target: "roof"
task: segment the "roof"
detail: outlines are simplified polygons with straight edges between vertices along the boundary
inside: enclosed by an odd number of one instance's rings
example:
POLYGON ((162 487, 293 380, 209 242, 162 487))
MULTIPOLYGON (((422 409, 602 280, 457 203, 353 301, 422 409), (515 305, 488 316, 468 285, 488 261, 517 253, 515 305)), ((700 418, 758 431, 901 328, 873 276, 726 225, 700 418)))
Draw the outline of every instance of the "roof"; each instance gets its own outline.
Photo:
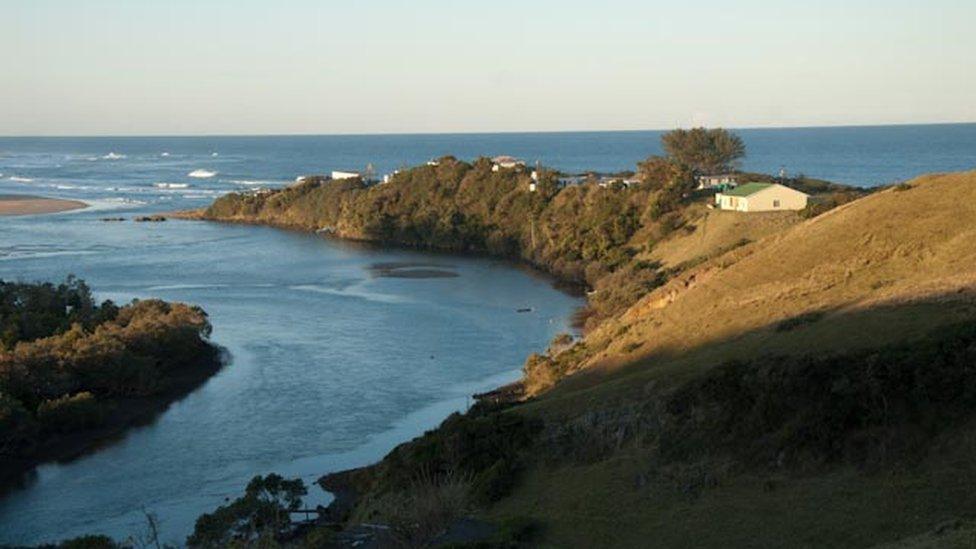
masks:
POLYGON ((492 158, 493 162, 498 163, 525 163, 517 158, 511 156, 503 155, 504 156, 499 156, 492 158))
POLYGON ((722 194, 727 196, 744 197, 749 196, 773 186, 771 183, 765 183, 751 182, 739 186, 733 189, 723 192, 722 194))
POLYGON ((727 178, 736 178, 738 174, 730 173, 721 173, 717 174, 698 175, 698 179, 706 179, 727 178))

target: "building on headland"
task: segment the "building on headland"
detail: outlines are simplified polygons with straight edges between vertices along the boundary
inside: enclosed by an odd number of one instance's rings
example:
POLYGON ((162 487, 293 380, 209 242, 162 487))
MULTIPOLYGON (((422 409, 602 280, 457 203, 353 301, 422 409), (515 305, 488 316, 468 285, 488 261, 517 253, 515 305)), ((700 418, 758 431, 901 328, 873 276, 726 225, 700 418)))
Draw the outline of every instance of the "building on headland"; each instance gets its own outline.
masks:
POLYGON ((723 174, 702 175, 696 176, 697 190, 714 189, 728 189, 736 186, 738 182, 736 174, 725 173, 723 174))
POLYGON ((357 178, 362 178, 362 176, 359 172, 347 171, 337 171, 331 171, 331 179, 336 180, 352 179, 357 178))
POLYGON ((753 182, 738 186, 733 189, 720 192, 715 195, 715 203, 718 209, 745 212, 757 212, 791 210, 802 210, 807 206, 809 195, 786 186, 774 183, 761 183, 753 182))
POLYGON ((524 161, 511 156, 503 156, 494 157, 492 160, 493 164, 492 171, 496 172, 502 169, 511 169, 523 167, 527 164, 524 161))

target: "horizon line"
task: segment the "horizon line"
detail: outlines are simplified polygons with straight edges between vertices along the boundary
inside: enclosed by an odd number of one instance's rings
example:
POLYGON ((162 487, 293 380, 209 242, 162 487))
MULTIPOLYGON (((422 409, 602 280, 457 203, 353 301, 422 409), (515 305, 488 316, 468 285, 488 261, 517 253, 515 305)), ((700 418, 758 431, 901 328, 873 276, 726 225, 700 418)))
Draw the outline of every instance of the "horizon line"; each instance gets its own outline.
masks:
POLYGON ((976 120, 957 122, 917 122, 873 123, 861 124, 855 123, 811 125, 769 125, 747 126, 699 125, 676 126, 668 128, 573 130, 528 130, 472 131, 368 132, 308 133, 304 132, 288 133, 206 133, 194 134, 172 133, 94 134, 0 134, 0 139, 17 139, 28 138, 51 139, 92 138, 207 138, 230 137, 355 137, 465 135, 514 135, 537 134, 575 134, 664 132, 678 129, 703 128, 723 128, 735 131, 740 130, 830 129, 935 126, 976 125, 976 120))

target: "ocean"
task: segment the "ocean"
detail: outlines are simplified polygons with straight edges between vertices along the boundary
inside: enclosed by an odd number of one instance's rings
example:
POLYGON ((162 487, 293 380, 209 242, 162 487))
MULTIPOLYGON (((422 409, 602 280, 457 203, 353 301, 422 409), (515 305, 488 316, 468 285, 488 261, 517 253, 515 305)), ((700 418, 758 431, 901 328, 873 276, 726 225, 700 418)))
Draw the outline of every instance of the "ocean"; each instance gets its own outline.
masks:
MULTIPOLYGON (((374 248, 267 228, 184 221, 106 223, 99 219, 199 207, 230 191, 289 184, 297 175, 373 167, 378 175, 449 153, 463 159, 508 154, 570 172, 627 170, 659 149, 660 132, 641 132, 271 137, 0 138, 0 194, 29 194, 85 200, 92 208, 50 215, 0 218, 0 279, 57 281, 72 273, 88 280, 99 298, 120 301, 151 297, 199 303, 212 315, 214 341, 229 350, 231 363, 198 390, 173 405, 152 424, 134 430, 92 454, 68 463, 42 465, 24 487, 0 499, 0 543, 42 543, 98 531, 120 538, 142 532, 145 511, 159 517, 164 542, 180 543, 192 528, 195 517, 238 495, 252 475, 276 472, 312 481, 327 472, 365 464, 471 403, 470 395, 516 379, 525 357, 570 328, 567 320, 581 300, 556 290, 546 278, 504 261, 374 248), (375 263, 421 263, 457 274, 450 278, 408 279, 379 276, 375 263)), ((740 130, 749 151, 743 169, 800 174, 862 186, 894 183, 926 172, 976 169, 976 124, 887 127, 740 130)), ((328 496, 313 489, 310 504, 327 501, 328 496)))

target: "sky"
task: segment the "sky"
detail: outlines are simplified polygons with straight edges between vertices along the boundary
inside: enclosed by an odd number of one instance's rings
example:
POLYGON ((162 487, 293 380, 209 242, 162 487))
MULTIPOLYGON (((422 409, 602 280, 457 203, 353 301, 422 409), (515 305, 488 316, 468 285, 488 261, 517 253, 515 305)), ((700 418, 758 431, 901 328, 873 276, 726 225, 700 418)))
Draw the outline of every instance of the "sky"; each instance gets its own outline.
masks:
POLYGON ((0 0, 0 135, 158 135, 402 133, 660 129, 692 126, 761 127, 976 122, 976 0, 668 0, 493 0, 85 0, 0 0))

